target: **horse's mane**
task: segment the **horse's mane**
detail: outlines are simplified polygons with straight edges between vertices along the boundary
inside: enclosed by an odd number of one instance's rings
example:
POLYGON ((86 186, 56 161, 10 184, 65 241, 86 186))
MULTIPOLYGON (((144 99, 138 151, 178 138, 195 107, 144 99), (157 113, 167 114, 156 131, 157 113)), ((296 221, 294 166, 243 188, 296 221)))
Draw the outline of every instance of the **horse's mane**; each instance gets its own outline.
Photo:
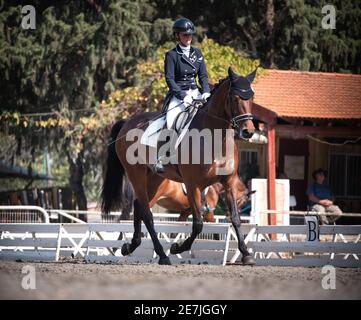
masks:
POLYGON ((215 84, 211 90, 211 93, 210 91, 211 95, 212 95, 222 83, 228 79, 228 77, 226 77, 222 79, 218 81, 219 82, 215 84))
MULTIPOLYGON (((218 81, 218 83, 214 84, 212 89, 211 90, 210 95, 211 93, 211 96, 215 93, 220 86, 222 84, 229 78, 227 77, 224 78, 218 81)), ((208 111, 208 110, 210 99, 208 99, 208 100, 205 104, 203 109, 204 111, 208 111)))

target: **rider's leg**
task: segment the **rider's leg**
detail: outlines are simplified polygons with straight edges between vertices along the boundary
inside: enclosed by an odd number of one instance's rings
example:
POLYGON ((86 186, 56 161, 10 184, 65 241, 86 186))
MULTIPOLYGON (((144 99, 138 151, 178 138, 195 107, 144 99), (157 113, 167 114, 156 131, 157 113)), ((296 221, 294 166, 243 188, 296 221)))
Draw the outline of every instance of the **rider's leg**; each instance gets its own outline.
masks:
POLYGON ((181 100, 177 98, 173 97, 170 102, 167 110, 168 110, 166 115, 167 129, 171 129, 175 120, 181 111, 182 112, 185 108, 185 107, 181 100))
MULTIPOLYGON (((179 122, 178 118, 181 112, 184 111, 185 107, 181 100, 175 97, 174 96, 171 100, 167 109, 166 120, 167 129, 171 130, 175 121, 179 122)), ((157 173, 163 173, 164 169, 162 159, 166 156, 165 152, 169 151, 162 148, 162 153, 158 155, 157 160, 154 166, 154 171, 157 173)), ((173 141, 177 137, 173 137, 172 136, 171 141, 173 141)))

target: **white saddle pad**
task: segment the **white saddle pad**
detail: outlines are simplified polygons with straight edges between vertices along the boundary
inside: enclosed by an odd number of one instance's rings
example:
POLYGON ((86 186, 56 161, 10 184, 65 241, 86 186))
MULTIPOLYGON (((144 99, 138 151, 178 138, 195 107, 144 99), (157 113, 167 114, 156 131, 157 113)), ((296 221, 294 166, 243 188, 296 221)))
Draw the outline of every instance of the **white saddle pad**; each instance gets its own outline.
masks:
POLYGON ((162 117, 152 122, 148 127, 143 134, 141 138, 141 144, 148 145, 152 147, 156 148, 157 146, 158 139, 162 129, 163 129, 166 120, 165 116, 162 117))

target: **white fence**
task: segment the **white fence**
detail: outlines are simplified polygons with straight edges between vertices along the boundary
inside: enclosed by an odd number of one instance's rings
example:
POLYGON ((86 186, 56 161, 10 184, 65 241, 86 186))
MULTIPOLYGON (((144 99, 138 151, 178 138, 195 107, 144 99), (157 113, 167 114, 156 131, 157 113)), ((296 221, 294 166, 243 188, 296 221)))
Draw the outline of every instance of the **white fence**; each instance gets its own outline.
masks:
MULTIPOLYGON (((157 260, 153 250, 153 245, 144 226, 141 228, 144 235, 141 246, 129 257, 121 257, 119 249, 114 255, 113 248, 120 248, 125 241, 130 241, 134 230, 132 221, 121 221, 117 223, 86 223, 73 215, 88 213, 89 220, 101 222, 102 218, 99 212, 88 212, 57 210, 45 210, 41 208, 32 206, 0 206, 0 259, 49 260, 58 260, 68 256, 80 257, 89 261, 110 261, 119 262, 126 261, 153 262, 157 260), (58 220, 60 215, 75 223, 48 223, 58 220)), ((256 259, 257 265, 306 266, 319 266, 327 264, 342 267, 361 267, 361 244, 360 240, 361 226, 357 225, 345 225, 323 226, 318 227, 319 241, 307 241, 308 225, 286 226, 258 226, 254 224, 242 224, 242 230, 246 237, 245 241, 256 259)), ((240 255, 237 248, 235 233, 229 222, 225 216, 215 216, 217 223, 205 223, 202 233, 195 242, 192 251, 170 256, 173 263, 202 263, 217 264, 236 263, 240 255)), ((167 253, 172 243, 187 237, 191 231, 191 218, 186 222, 176 222, 178 214, 154 213, 155 228, 167 253)), ((261 214, 284 214, 276 211, 266 211, 261 214)), ((113 213, 116 217, 116 222, 120 213, 113 213)), ((306 213, 296 212, 299 216, 306 213)), ((359 216, 354 213, 347 216, 359 216)), ((244 220, 251 217, 241 217, 244 220)))
MULTIPOLYGON (((69 256, 82 258, 88 261, 125 262, 157 262, 153 249, 153 245, 144 226, 141 228, 145 235, 139 248, 130 256, 122 257, 119 249, 114 256, 111 247, 120 248, 125 241, 130 241, 133 230, 133 224, 128 221, 118 224, 26 224, 12 223, 0 224, 0 259, 25 260, 51 260, 56 261, 69 256), (118 241, 119 232, 123 233, 125 237, 118 241)), ((308 226, 267 226, 243 225, 242 233, 247 234, 245 241, 247 245, 254 254, 257 265, 304 266, 320 266, 329 264, 340 267, 361 267, 361 245, 360 240, 361 226, 320 226, 320 238, 329 236, 330 240, 316 241, 306 241, 308 226), (271 239, 270 234, 281 234, 282 238, 276 241, 271 239), (296 241, 292 240, 295 236, 300 237, 296 241)), ((203 232, 222 235, 221 240, 201 239, 196 240, 190 252, 170 256, 173 263, 197 263, 218 264, 235 263, 239 257, 235 234, 230 224, 205 223, 203 232)), ((192 227, 190 222, 155 222, 155 228, 167 254, 172 243, 187 237, 191 231, 192 227), (176 234, 175 238, 171 238, 170 234, 176 234)))
POLYGON ((3 223, 17 222, 20 223, 24 222, 33 223, 50 223, 50 218, 48 212, 44 209, 40 207, 36 206, 0 206, 0 222, 3 223))
MULTIPOLYGON (((45 260, 52 260, 57 261, 63 257, 71 256, 83 258, 88 261, 120 262, 124 261, 143 262, 155 262, 157 258, 153 250, 153 244, 143 224, 142 231, 145 235, 140 246, 132 256, 122 257, 119 249, 114 256, 111 252, 111 248, 120 248, 124 242, 132 240, 133 224, 127 220, 117 224, 15 224, 0 224, 0 259, 45 260), (124 238, 118 240, 119 232, 123 232, 124 238)), ((205 223, 203 230, 206 233, 223 235, 224 240, 211 240, 197 239, 192 247, 192 251, 170 256, 173 263, 193 263, 226 264, 230 237, 230 224, 205 223)), ((171 244, 187 237, 191 231, 193 225, 188 222, 180 222, 162 223, 155 223, 155 228, 168 256, 171 244), (170 234, 175 234, 175 238, 170 238, 170 234)))
MULTIPOLYGON (((251 231, 253 235, 252 241, 248 242, 248 247, 253 251, 258 265, 297 266, 321 266, 329 264, 338 267, 361 267, 361 244, 360 240, 361 230, 361 225, 340 225, 320 226, 318 231, 319 233, 319 239, 312 241, 307 241, 309 230, 308 225, 299 225, 297 226, 256 226, 251 231), (280 235, 277 240, 272 240, 272 235, 280 235)), ((238 250, 230 259, 231 264, 235 262, 239 255, 238 250)))
MULTIPOLYGON (((67 210, 54 209, 47 211, 53 215, 54 219, 58 219, 57 215, 65 217, 76 222, 80 222, 77 220, 71 218, 75 215, 87 215, 88 222, 95 223, 118 223, 122 212, 112 212, 106 215, 101 213, 100 211, 89 211, 67 210)), ((157 213, 153 212, 154 221, 169 222, 178 220, 179 213, 157 213)), ((224 215, 214 215, 215 223, 228 223, 229 219, 224 215)), ((241 218, 242 222, 247 223, 253 223, 253 216, 243 216, 242 214, 241 218)), ((186 221, 192 221, 192 216, 190 215, 186 221)))

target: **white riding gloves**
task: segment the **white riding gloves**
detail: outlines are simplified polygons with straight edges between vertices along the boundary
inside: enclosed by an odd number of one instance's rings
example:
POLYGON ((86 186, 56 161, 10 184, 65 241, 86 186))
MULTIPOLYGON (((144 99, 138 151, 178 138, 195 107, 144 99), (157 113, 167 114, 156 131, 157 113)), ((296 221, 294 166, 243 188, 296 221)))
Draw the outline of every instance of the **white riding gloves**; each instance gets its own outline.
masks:
POLYGON ((193 101, 193 97, 190 95, 186 95, 183 100, 184 104, 191 105, 193 101))
POLYGON ((210 93, 206 92, 202 94, 202 98, 203 100, 207 100, 211 95, 210 93))

